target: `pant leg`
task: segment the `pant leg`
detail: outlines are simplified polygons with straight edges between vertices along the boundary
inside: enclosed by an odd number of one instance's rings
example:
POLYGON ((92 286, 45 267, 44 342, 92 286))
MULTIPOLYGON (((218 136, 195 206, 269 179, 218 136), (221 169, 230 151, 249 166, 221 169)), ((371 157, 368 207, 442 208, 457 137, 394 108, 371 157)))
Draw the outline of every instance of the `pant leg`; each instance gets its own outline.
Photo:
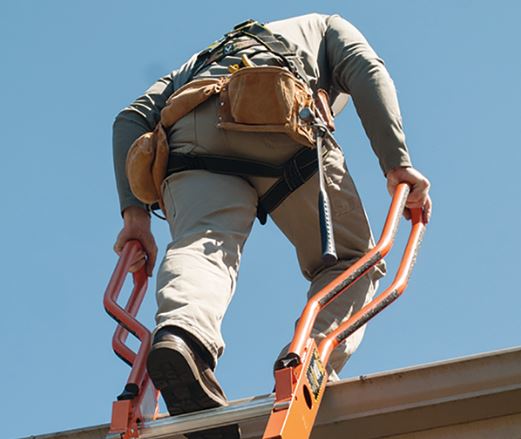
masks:
MULTIPOLYGON (((212 173, 200 170, 192 170, 173 174, 163 183, 163 194, 172 238, 158 272, 157 293, 158 312, 156 316, 157 330, 166 325, 178 326, 195 336, 208 350, 216 360, 223 353, 224 345, 220 329, 222 320, 234 291, 243 245, 249 234, 255 217, 259 194, 251 183, 243 178, 212 173)), ((169 133, 169 147, 177 152, 249 157, 281 164, 301 148, 284 134, 248 133, 229 133, 216 127, 218 99, 211 98, 176 123, 169 133)))
POLYGON ((256 214, 257 194, 250 185, 241 178, 211 173, 194 169, 172 175, 164 183, 164 199, 172 238, 160 267, 157 279, 157 296, 158 309, 156 317, 157 329, 169 325, 180 327, 192 334, 206 347, 216 361, 223 351, 224 343, 221 334, 221 323, 235 289, 242 248, 250 232, 256 214))

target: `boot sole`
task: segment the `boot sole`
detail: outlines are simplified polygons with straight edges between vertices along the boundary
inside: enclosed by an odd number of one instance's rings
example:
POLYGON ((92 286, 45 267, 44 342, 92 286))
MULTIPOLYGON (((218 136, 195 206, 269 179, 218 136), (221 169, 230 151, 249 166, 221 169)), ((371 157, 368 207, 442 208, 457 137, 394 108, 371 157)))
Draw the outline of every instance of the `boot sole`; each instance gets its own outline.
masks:
MULTIPOLYGON (((181 345, 172 341, 156 343, 150 351, 147 363, 148 373, 155 387, 160 391, 169 412, 172 416, 223 406, 227 403, 217 396, 214 396, 204 383, 198 368, 187 350, 181 345)), ((235 424, 198 432, 188 433, 184 435, 189 439, 240 439, 239 426, 235 424)))

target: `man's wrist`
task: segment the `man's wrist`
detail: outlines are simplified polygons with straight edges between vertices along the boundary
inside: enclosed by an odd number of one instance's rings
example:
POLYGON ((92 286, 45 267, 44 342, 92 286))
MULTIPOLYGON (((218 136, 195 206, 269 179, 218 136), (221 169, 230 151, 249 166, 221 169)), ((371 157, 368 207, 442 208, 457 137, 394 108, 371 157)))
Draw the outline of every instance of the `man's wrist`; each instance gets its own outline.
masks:
POLYGON ((409 165, 406 165, 402 166, 396 166, 387 170, 385 177, 388 178, 394 174, 403 170, 412 168, 413 167, 409 165))
POLYGON ((145 221, 149 223, 150 221, 150 216, 149 212, 145 209, 139 206, 128 206, 123 212, 123 217, 125 224, 137 222, 141 222, 145 221))

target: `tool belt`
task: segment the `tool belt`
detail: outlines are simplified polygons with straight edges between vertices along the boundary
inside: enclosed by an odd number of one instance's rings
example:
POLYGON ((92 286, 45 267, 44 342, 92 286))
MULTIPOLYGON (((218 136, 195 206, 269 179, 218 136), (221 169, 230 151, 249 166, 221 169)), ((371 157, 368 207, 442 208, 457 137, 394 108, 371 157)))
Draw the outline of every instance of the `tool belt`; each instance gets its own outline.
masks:
POLYGON ((142 202, 149 205, 157 203, 163 208, 161 196, 161 184, 167 175, 167 166, 169 150, 166 131, 180 119, 215 94, 220 94, 219 118, 218 127, 229 130, 257 132, 276 132, 285 133, 298 143, 310 148, 314 147, 314 139, 312 129, 300 120, 298 113, 302 107, 314 107, 312 94, 308 87, 283 67, 269 67, 247 67, 239 70, 228 77, 197 79, 190 82, 171 95, 161 113, 160 120, 153 132, 146 133, 138 138, 132 145, 127 155, 126 170, 129 183, 133 194, 142 202))

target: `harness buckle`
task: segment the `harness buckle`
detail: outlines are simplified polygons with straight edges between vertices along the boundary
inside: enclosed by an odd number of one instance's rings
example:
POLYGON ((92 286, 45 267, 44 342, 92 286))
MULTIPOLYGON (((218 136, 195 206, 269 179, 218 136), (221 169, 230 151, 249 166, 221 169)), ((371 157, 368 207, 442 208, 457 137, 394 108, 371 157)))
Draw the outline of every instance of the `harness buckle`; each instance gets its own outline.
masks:
POLYGON ((229 42, 225 44, 223 48, 223 53, 225 56, 230 54, 233 50, 234 47, 233 42, 229 42))

